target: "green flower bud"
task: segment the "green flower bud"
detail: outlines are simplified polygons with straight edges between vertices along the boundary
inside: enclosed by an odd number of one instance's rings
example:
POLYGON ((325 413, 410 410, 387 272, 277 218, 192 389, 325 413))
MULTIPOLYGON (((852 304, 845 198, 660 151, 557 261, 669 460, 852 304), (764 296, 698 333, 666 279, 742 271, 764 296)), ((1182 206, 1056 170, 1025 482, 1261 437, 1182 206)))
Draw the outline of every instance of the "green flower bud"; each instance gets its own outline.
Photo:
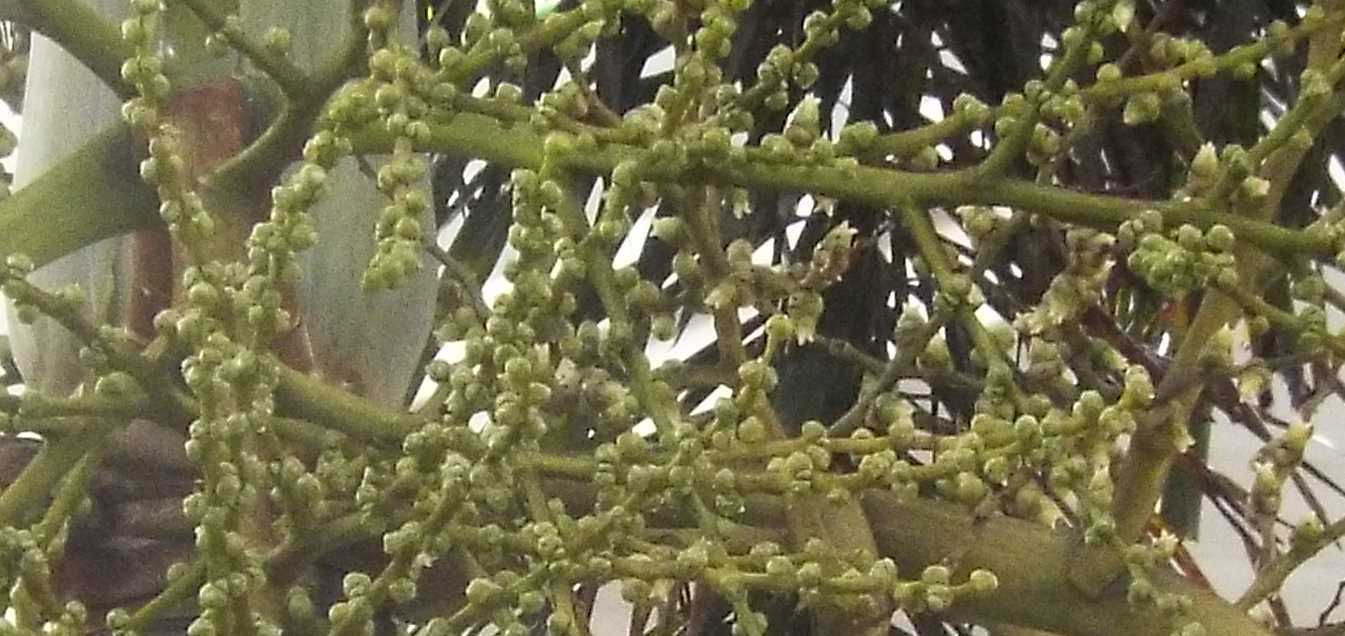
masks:
POLYGON ((742 421, 737 427, 737 435, 740 440, 747 444, 755 444, 765 440, 767 432, 765 424, 758 417, 752 416, 742 421))
POLYGON ((1122 118, 1124 123, 1131 126, 1148 123, 1157 119, 1161 113, 1162 105, 1161 99, 1158 94, 1149 92, 1135 94, 1129 97, 1124 106, 1122 118))
POLYGON ((471 581, 467 587, 465 593, 468 601, 474 605, 485 607, 489 607, 499 600, 505 591, 500 585, 487 578, 476 578, 471 581))
POLYGON ((1108 63, 1100 66, 1096 72, 1096 82, 1103 83, 1115 81, 1122 77, 1122 71, 1116 64, 1108 63))
POLYGON ((1196 227, 1190 224, 1184 224, 1177 229, 1177 241, 1180 246, 1188 250, 1198 251, 1204 248, 1204 238, 1202 232, 1196 227))
POLYGON ((1162 214, 1158 210, 1152 209, 1147 209, 1139 213, 1138 220, 1142 226, 1144 231, 1151 232, 1162 232, 1164 225, 1162 214))
POLYGON ((1321 520, 1315 515, 1305 519, 1295 527, 1291 537, 1291 552, 1306 555, 1311 553, 1318 548, 1325 533, 1325 528, 1321 520))
POLYGON ((1155 597, 1156 591, 1152 584, 1148 579, 1142 578, 1137 578, 1132 580, 1129 586, 1127 594, 1127 601, 1133 605, 1145 605, 1155 597))
POLYGON ((968 581, 969 586, 974 593, 986 593, 993 592, 998 586, 998 580, 995 574, 989 570, 981 569, 976 569, 970 575, 968 581))
POLYGON ((1252 201, 1258 201, 1263 199, 1268 195, 1270 188, 1270 182, 1264 178, 1252 176, 1243 179, 1239 187, 1239 193, 1245 198, 1252 201))
POLYGON ((1316 304, 1321 302, 1325 292, 1325 282, 1320 276, 1314 275, 1310 275, 1297 279, 1292 286, 1292 294, 1295 299, 1310 303, 1316 304))
POLYGON ((272 27, 266 31, 263 37, 263 45, 268 49, 275 53, 282 54, 288 53, 292 44, 290 32, 286 29, 276 27, 272 27))
POLYGON ((816 333, 817 322, 821 315, 823 308, 823 301, 821 295, 814 292, 796 292, 790 296, 788 303, 788 314, 794 323, 797 343, 802 344, 811 341, 816 333))
POLYGON ((684 240, 685 236, 684 222, 679 217, 662 217, 655 220, 652 225, 651 230, 652 234, 658 239, 664 242, 674 245, 679 245, 684 240))
POLYGON ((1206 636, 1208 632, 1202 623, 1196 622, 1190 622, 1183 625, 1177 633, 1177 636, 1206 636))
POLYGON ((1313 145, 1315 140, 1311 132, 1304 129, 1300 129, 1293 134, 1287 142, 1290 147, 1300 151, 1308 151, 1313 145))
POLYGON ((1231 229, 1226 226, 1221 224, 1217 224, 1212 227, 1206 232, 1204 237, 1206 245, 1212 250, 1216 252, 1227 252, 1231 250, 1235 240, 1235 236, 1231 229))
POLYGON ((925 146, 910 159, 911 168, 918 171, 930 171, 935 169, 939 165, 940 158, 936 148, 932 146, 925 146))
POLYGON ((808 89, 816 82, 820 75, 819 67, 811 61, 796 65, 793 69, 793 81, 796 86, 801 89, 808 89))
POLYGON ((926 567, 922 572, 920 580, 927 585, 947 585, 951 577, 951 573, 948 567, 941 565, 932 565, 926 567))
POLYGON ((800 100, 790 117, 789 123, 786 129, 786 136, 795 144, 800 146, 810 144, 820 133, 820 103, 815 97, 808 96, 800 100))
POLYGON ((202 608, 211 609, 222 609, 228 605, 228 592, 216 582, 212 581, 202 585, 198 592, 198 602, 202 608))
POLYGON ((1284 438, 1285 446, 1296 455, 1300 457, 1312 435, 1312 431, 1313 427, 1311 423, 1299 421, 1291 424, 1284 434, 1284 438))
POLYGON ((872 145, 877 138, 878 132, 877 125, 870 121, 862 121, 846 125, 841 131, 839 137, 839 143, 850 152, 863 151, 872 145))
POLYGON ((793 337, 795 330, 794 323, 787 315, 777 314, 768 319, 766 325, 766 331, 767 335, 770 340, 783 343, 793 337))
POLYGON ((974 96, 966 93, 960 93, 954 100, 952 105, 954 113, 959 114, 966 118, 973 123, 984 123, 988 117, 990 112, 989 107, 974 96))
POLYGON ((975 505, 985 498, 989 491, 985 483, 977 476, 970 472, 963 472, 958 474, 956 488, 956 496, 959 501, 966 505, 975 505))
POLYGON ((1192 177, 1205 181, 1211 181, 1218 176, 1219 164, 1219 160, 1215 149, 1212 143, 1207 142, 1203 144, 1193 159, 1190 168, 1192 177))

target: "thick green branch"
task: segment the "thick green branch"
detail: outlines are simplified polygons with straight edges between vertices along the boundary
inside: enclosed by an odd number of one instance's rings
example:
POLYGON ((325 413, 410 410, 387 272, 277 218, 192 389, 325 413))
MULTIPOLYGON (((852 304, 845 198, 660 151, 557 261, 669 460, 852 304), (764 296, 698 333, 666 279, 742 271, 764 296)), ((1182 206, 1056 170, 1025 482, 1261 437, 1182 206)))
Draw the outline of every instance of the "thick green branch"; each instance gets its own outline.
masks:
POLYGON ((136 396, 125 399, 112 398, 94 394, 68 398, 55 398, 30 390, 19 397, 0 392, 0 411, 31 419, 75 417, 108 417, 121 419, 150 418, 157 414, 153 404, 150 400, 140 396, 136 396))
MULTIPOLYGON (((1126 585, 1112 586, 1093 599, 1073 587, 1066 573, 1075 545, 1075 538, 1022 520, 998 517, 976 523, 962 508, 924 500, 903 501, 889 492, 869 492, 862 497, 883 554, 892 557, 907 576, 946 559, 951 554, 961 554, 956 567, 962 578, 975 568, 986 568, 998 575, 999 587, 993 594, 961 600, 951 608, 950 614, 979 622, 985 620, 1010 623, 1064 634, 1085 635, 1169 635, 1169 622, 1155 611, 1139 608, 1126 601, 1126 585)), ((1160 591, 1181 593, 1192 601, 1190 617, 1203 625, 1207 633, 1231 636, 1270 634, 1241 611, 1214 595, 1167 570, 1153 573, 1153 582, 1160 591)))
POLYGON ((158 203, 154 191, 141 180, 137 172, 138 162, 131 133, 125 125, 119 124, 94 138, 73 155, 0 203, 0 259, 16 254, 24 254, 40 266, 89 244, 161 222, 156 212, 158 203))
MULTIPOLYGON (((1290 230, 1267 222, 1227 215, 1195 202, 1154 201, 1080 192, 1005 178, 980 178, 971 171, 920 173, 864 166, 840 167, 773 163, 750 152, 747 161, 727 162, 712 169, 686 169, 650 164, 637 147, 606 143, 600 151, 576 153, 563 159, 566 167, 588 173, 607 174, 623 160, 643 161, 648 167, 641 177, 657 182, 714 183, 778 191, 810 192, 886 210, 913 199, 933 206, 978 205, 1005 205, 1052 217, 1060 221, 1109 231, 1146 209, 1157 209, 1174 225, 1189 223, 1203 229, 1221 223, 1233 229, 1239 239, 1270 253, 1331 256, 1336 250, 1327 233, 1290 230)), ((539 168, 542 160, 542 139, 522 125, 505 126, 493 118, 470 113, 458 113, 435 122, 430 141, 420 150, 478 158, 505 166, 539 168)), ((356 153, 387 152, 393 143, 389 135, 376 124, 354 136, 356 153)))
POLYGON ((0 491, 0 527, 20 527, 32 520, 28 517, 48 499, 56 486, 88 453, 99 445, 111 427, 103 426, 96 420, 86 421, 86 426, 70 435, 46 443, 13 483, 0 491))
POLYGON ((323 382, 319 379, 291 369, 278 361, 272 360, 280 377, 275 396, 277 411, 289 415, 302 418, 329 429, 341 432, 355 439, 378 446, 386 447, 400 445, 404 437, 421 426, 423 419, 408 413, 388 409, 323 382))
POLYGON ((0 20, 15 22, 26 25, 55 42, 87 67, 123 99, 134 97, 134 89, 121 78, 121 64, 132 55, 131 47, 122 39, 115 26, 81 2, 70 0, 0 0, 0 20))

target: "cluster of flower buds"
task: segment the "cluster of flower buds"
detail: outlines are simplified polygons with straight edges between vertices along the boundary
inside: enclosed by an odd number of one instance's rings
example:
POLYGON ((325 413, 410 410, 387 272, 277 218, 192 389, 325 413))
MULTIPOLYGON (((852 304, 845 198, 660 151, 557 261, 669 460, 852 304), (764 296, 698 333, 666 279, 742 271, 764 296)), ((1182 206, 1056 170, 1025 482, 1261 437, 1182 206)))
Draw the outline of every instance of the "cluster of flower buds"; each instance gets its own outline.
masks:
POLYGON ((1155 583, 1152 574, 1164 570, 1178 550, 1180 543, 1177 537, 1171 534, 1164 533, 1147 544, 1132 544, 1125 549, 1123 556, 1130 579, 1127 591, 1127 601, 1138 608, 1150 608, 1158 610, 1169 622, 1173 636, 1204 636, 1207 632, 1205 627, 1191 616, 1192 599, 1188 596, 1162 589, 1155 583))
POLYGON ((65 636, 74 636, 85 633, 87 628, 88 612, 84 604, 76 600, 65 601, 58 594, 53 566, 61 560, 65 547, 65 534, 50 523, 40 523, 29 529, 7 527, 0 530, 0 555, 5 566, 0 567, 0 581, 6 585, 8 605, 12 609, 11 628, 26 629, 65 636), (49 618, 43 622, 38 619, 45 616, 49 618))
MULTIPOLYGON (((40 317, 41 312, 37 304, 37 295, 41 292, 35 287, 25 282, 25 277, 32 273, 35 268, 33 261, 24 254, 10 254, 0 268, 0 291, 13 302, 18 320, 24 324, 31 324, 40 317)), ((60 297, 65 297, 74 303, 78 303, 83 295, 78 293, 61 293, 60 297)), ((74 310, 77 304, 68 308, 74 310)))
POLYGON ((1233 232, 1226 226, 1216 225, 1204 231, 1190 224, 1181 225, 1169 234, 1163 234, 1163 216, 1155 210, 1146 210, 1138 218, 1124 222, 1117 233, 1123 247, 1134 246, 1126 262, 1128 267, 1154 289, 1167 294, 1178 294, 1198 286, 1207 284, 1236 285, 1238 276, 1231 248, 1236 240, 1233 232))
MULTIPOLYGON (((363 278, 363 284, 370 289, 396 288, 420 269, 425 234, 420 221, 430 207, 429 196, 420 182, 426 171, 425 161, 413 151, 428 141, 430 129, 425 120, 429 112, 429 104, 416 89, 432 83, 430 71, 422 66, 410 50, 392 45, 377 50, 370 58, 370 70, 374 88, 373 102, 380 119, 394 140, 392 158, 377 170, 377 188, 391 200, 380 213, 375 228, 377 249, 363 278)), ((385 32, 381 40, 389 39, 385 32)), ((375 38, 372 26, 370 37, 375 38)))
POLYGON ((1303 453, 1312 435, 1312 427, 1309 423, 1298 422, 1291 425, 1282 436, 1270 442, 1258 452, 1257 459, 1253 466, 1255 474, 1251 491, 1253 505, 1258 514, 1274 517, 1279 511, 1281 500, 1281 492, 1286 481, 1294 472, 1303 458, 1303 453))
MULTIPOLYGON (((848 274, 858 233, 847 222, 834 223, 804 264, 761 266, 757 243, 735 239, 720 253, 715 225, 666 199, 651 234, 675 249, 670 280, 649 280, 635 267, 613 267, 612 255, 632 234, 633 220, 668 192, 684 193, 695 169, 754 164, 775 170, 848 168, 879 158, 916 171, 939 167, 939 138, 895 142, 870 121, 848 123, 832 137, 822 100, 805 95, 785 117, 792 96, 818 80, 817 53, 890 8, 878 0, 838 0, 803 20, 801 43, 770 50, 751 82, 725 83, 723 69, 748 0, 591 0, 545 17, 523 0, 489 0, 465 21, 459 41, 437 26, 426 33, 431 65, 394 43, 395 2, 375 0, 361 14, 369 39, 369 79, 347 84, 330 102, 304 152, 305 163, 272 192, 271 216, 248 237, 246 265, 195 260, 184 276, 184 301, 155 320, 160 333, 190 347, 181 375, 201 406, 186 452, 202 469, 200 488, 184 504, 208 571, 194 634, 222 633, 265 581, 248 532, 237 522, 269 495, 291 537, 321 524, 344 499, 381 535, 389 563, 378 576, 352 572, 343 582, 344 598, 327 612, 334 631, 370 631, 378 607, 415 598, 420 571, 452 547, 469 549, 479 575, 466 587, 464 611, 429 623, 447 633, 489 621, 506 634, 525 634, 542 611, 556 634, 579 631, 567 600, 576 581, 621 579, 628 601, 647 604, 669 580, 701 580, 733 604, 736 633, 765 634, 767 618, 748 603, 750 591, 790 591, 807 605, 876 610, 875 595, 911 611, 944 611, 962 595, 994 591, 997 577, 982 569, 955 584, 951 567, 930 565, 914 580, 900 580, 893 560, 840 554, 818 539, 795 551, 734 535, 751 495, 768 494, 792 503, 821 493, 840 503, 864 488, 886 488, 908 498, 927 492, 979 512, 999 505, 1038 519, 1060 513, 1050 499, 1069 502, 1089 544, 1116 543, 1111 458, 1155 398, 1150 376, 1105 344, 1070 341, 1061 332, 1101 300, 1118 242, 1129 268, 1160 293, 1176 295, 1201 285, 1236 286, 1232 230, 1222 225, 1165 227, 1162 213, 1149 209, 1110 234, 1072 227, 1065 235, 1067 264, 1034 310, 978 336, 971 362, 987 371, 982 379, 957 370, 941 320, 984 305, 979 278, 916 261, 917 273, 941 272, 927 319, 910 307, 895 327, 899 351, 918 350, 915 372, 931 383, 966 383, 977 389, 968 430, 929 432, 949 423, 916 409, 898 388, 865 395, 858 426, 847 435, 830 436, 824 422, 805 421, 796 437, 781 437, 771 403, 779 352, 817 338, 823 291, 848 274), (438 386, 428 417, 404 437, 400 455, 357 452, 331 443, 311 465, 292 456, 268 462, 245 449, 265 441, 276 374, 258 347, 290 324, 277 283, 293 274, 294 255, 316 240, 308 212, 338 161, 351 153, 349 135, 376 122, 392 140, 393 158, 378 168, 377 185, 389 200, 376 219, 378 250, 363 279, 370 288, 395 287, 423 265, 430 197, 419 188, 434 118, 467 109, 543 135, 542 166, 513 172, 507 283, 486 314, 465 306, 440 316, 437 337, 462 341, 462 361, 429 363, 425 375, 438 386), (748 307, 764 315, 764 351, 750 339, 712 372, 731 392, 708 413, 681 413, 668 386, 690 363, 650 371, 642 349, 649 336, 676 336, 675 312, 708 309, 721 327, 748 307), (641 14, 678 48, 673 80, 660 86, 652 102, 615 116, 593 100, 582 62, 600 38, 621 28, 622 15, 641 14), (525 107, 523 88, 507 81, 468 95, 465 83, 493 63, 519 73, 536 46, 556 53, 574 75, 525 107), (543 490, 541 468, 592 478, 597 506, 580 518, 543 490), (695 517, 701 535, 672 545, 649 540, 649 513, 676 509, 695 517), (567 169, 601 149, 617 156, 588 209, 567 169), (743 142, 765 110, 784 123, 752 148, 743 142), (1082 391, 1081 365, 1124 384, 1082 391), (988 356, 1025 347, 1020 367, 988 356), (604 128, 586 123, 601 117, 620 122, 604 128), (577 455, 546 454, 550 442, 577 455)), ((1181 84, 1223 65, 1201 42, 1157 34, 1147 39, 1146 63, 1159 70, 1132 84, 1116 64, 1102 64, 1088 90, 1067 79, 1031 81, 993 110, 967 94, 955 99, 950 117, 964 130, 988 123, 1044 172, 1061 160, 1098 94, 1111 97, 1128 125, 1154 121, 1186 97, 1181 84)), ((125 119, 151 139, 142 175, 163 197, 162 215, 191 252, 203 255, 214 224, 186 178, 180 139, 164 133, 160 112, 169 88, 154 46, 158 1, 134 0, 122 34, 134 52, 121 74, 140 94, 124 108, 125 119)), ((1192 159, 1185 194, 1240 206, 1264 204, 1271 183, 1255 174, 1248 150, 1206 144, 1192 159)), ((54 634, 84 623, 83 608, 50 600, 46 548, 5 530, 0 548, 19 569, 0 571, 16 603, 40 604, 54 634)), ((1138 28, 1132 0, 1084 0, 1061 38, 1060 59, 1102 63, 1101 37, 1138 28)), ((1189 599, 1158 589, 1149 575, 1175 554, 1173 538, 1129 547, 1130 602, 1156 607, 1172 618, 1175 634, 1198 636, 1202 628, 1188 620, 1189 599)), ((1261 455, 1251 499, 1259 515, 1275 514, 1283 482, 1300 461, 1310 428, 1296 426, 1261 455)), ((21 281, 33 265, 11 257, 0 274, 23 319, 75 311, 77 289, 42 296, 21 281)), ((110 345, 90 344, 86 357, 102 398, 134 395, 135 378, 109 361, 110 345)), ((1324 331, 1321 278, 1297 275, 1293 297, 1313 305, 1299 314, 1307 337, 1324 331)), ((964 205, 956 210, 973 242, 998 241, 1003 219, 994 208, 964 205)), ((715 182, 687 197, 710 211, 747 209, 746 191, 715 182)), ((1294 532, 1293 549, 1306 554, 1321 542, 1322 525, 1306 521, 1294 532)), ((1311 68, 1301 77, 1304 100, 1330 94, 1329 79, 1311 68)), ((1292 45, 1302 30, 1277 23, 1266 38, 1279 49, 1292 45)), ((296 585, 284 612, 311 617, 313 601, 296 585)), ((288 31, 272 30, 263 45, 278 56, 290 48, 288 31)), ((131 624, 123 611, 108 618, 115 630, 131 624)), ((1345 256, 1345 225, 1330 230, 1345 256)))
POLYGON ((158 2, 146 0, 132 3, 133 15, 122 22, 122 37, 135 53, 121 65, 122 79, 136 88, 138 95, 122 105, 122 117, 139 133, 149 139, 149 156, 140 163, 140 173, 143 180, 157 190, 161 202, 160 211, 174 237, 185 245, 189 253, 202 254, 206 243, 214 234, 215 224, 200 197, 191 186, 192 178, 184 158, 181 139, 164 125, 164 119, 160 111, 166 103, 171 87, 163 71, 164 61, 158 56, 157 27, 160 8, 158 2))
POLYGON ((1108 234, 1085 228, 1072 228, 1065 234, 1069 260, 1066 269, 1055 276, 1040 302, 1033 310, 1022 314, 1015 320, 1015 327, 1023 333, 1030 335, 1048 334, 1076 320, 1083 312, 1099 303, 1111 268, 1111 249, 1116 239, 1108 234))

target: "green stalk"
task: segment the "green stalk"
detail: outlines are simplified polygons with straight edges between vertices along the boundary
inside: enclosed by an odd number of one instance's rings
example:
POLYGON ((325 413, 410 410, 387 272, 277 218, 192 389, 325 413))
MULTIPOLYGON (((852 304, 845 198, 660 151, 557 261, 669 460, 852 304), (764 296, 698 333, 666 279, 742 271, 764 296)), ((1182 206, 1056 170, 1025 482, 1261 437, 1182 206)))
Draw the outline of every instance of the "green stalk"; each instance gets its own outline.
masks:
MULTIPOLYGON (((951 263, 926 211, 918 208, 913 204, 906 204, 901 207, 902 219, 916 244, 921 256, 929 268, 940 290, 947 290, 954 276, 951 263)), ((998 373, 1002 377, 1013 377, 1003 353, 989 332, 975 315, 975 308, 959 299, 955 311, 956 315, 970 336, 974 347, 984 359, 988 372, 998 373)), ((1021 392, 1015 384, 1009 384, 1013 399, 1017 402, 1022 402, 1021 392)))
POLYGON ((138 159, 130 131, 124 124, 115 124, 95 137, 73 154, 0 203, 0 259, 16 254, 27 255, 39 267, 76 250, 104 239, 160 223, 155 192, 140 179, 137 171, 138 159))
POLYGON ((0 0, 0 20, 15 22, 26 25, 57 43, 67 52, 77 59, 123 99, 134 96, 134 88, 122 80, 120 70, 122 62, 130 57, 131 49, 121 37, 115 26, 83 2, 72 0, 0 0))
MULTIPOLYGON (((1147 209, 1159 210, 1173 225, 1188 223, 1204 229, 1220 223, 1231 228, 1240 239, 1275 255, 1335 256, 1334 242, 1324 233, 1287 229, 1262 220, 1230 216, 1198 201, 1159 201, 1081 192, 1010 178, 981 178, 969 170, 932 173, 921 173, 866 166, 810 166, 773 162, 749 152, 747 160, 724 163, 711 171, 654 165, 642 172, 641 177, 654 182, 695 184, 714 183, 775 191, 809 192, 881 209, 895 208, 912 199, 931 206, 1000 205, 1031 210, 1062 222, 1110 231, 1147 209)), ((477 158, 509 167, 540 168, 542 138, 520 126, 508 126, 493 118, 473 113, 459 113, 433 123, 430 140, 419 150, 477 158)), ((561 160, 567 170, 606 175, 622 160, 640 160, 645 150, 621 144, 603 144, 599 151, 576 153, 561 160)), ((393 142, 381 126, 374 125, 352 136, 356 153, 390 151, 393 142)))
POLYGON ((12 484, 0 491, 0 527, 20 527, 26 525, 31 514, 46 501, 55 487, 90 451, 99 446, 111 427, 103 426, 95 421, 87 421, 83 428, 64 437, 52 440, 45 444, 12 484))

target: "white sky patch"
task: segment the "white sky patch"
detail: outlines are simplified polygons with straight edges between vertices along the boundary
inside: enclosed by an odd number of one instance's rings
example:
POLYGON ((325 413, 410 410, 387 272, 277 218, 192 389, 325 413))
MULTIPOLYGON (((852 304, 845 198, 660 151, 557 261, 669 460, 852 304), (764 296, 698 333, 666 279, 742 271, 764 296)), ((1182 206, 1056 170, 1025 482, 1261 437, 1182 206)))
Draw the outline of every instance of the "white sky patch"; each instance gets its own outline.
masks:
POLYGON ((1260 113, 1259 118, 1262 125, 1268 128, 1274 128, 1276 117, 1272 113, 1267 110, 1262 110, 1260 113))
POLYGON ((731 397, 732 391, 726 386, 721 385, 709 393, 705 398, 692 409, 690 413, 693 415, 706 412, 712 409, 720 399, 731 397))
MULTIPOLYGON (((11 131, 17 137, 21 137, 22 117, 13 112, 6 102, 0 101, 0 124, 11 131)), ((16 168, 15 160, 18 153, 12 153, 7 157, 0 159, 0 164, 12 175, 16 168)), ((0 335, 8 334, 7 312, 0 309, 0 335)))
POLYGON ((655 214, 656 207, 649 207, 643 211, 633 224, 619 248, 613 256, 612 265, 615 269, 634 265, 639 258, 646 244, 655 214))
POLYGON ((490 415, 485 411, 479 411, 470 416, 468 423, 468 428, 474 433, 480 434, 490 422, 490 415))
POLYGON ((979 321, 987 327, 992 327, 1008 322, 988 303, 984 303, 976 309, 974 313, 979 321))
POLYGON ((1337 157, 1333 155, 1329 158, 1328 165, 1328 174, 1334 184, 1338 189, 1345 190, 1345 168, 1337 157))
POLYGON ((947 239, 957 244, 964 246, 971 246, 971 241, 965 232, 961 224, 949 213, 941 209, 936 209, 931 214, 937 231, 947 239))
POLYGON ((468 182, 475 178, 477 174, 487 166, 487 162, 475 158, 467 163, 463 170, 463 181, 468 182))
POLYGON ((963 75, 967 74, 967 70, 958 56, 952 50, 944 49, 939 52, 939 57, 942 64, 946 67, 963 75))
POLYGON ((465 221, 466 215, 460 214, 455 216, 452 220, 439 231, 437 237, 437 243, 441 248, 446 249, 451 246, 457 235, 461 230, 465 221))
POLYGON ((643 437, 649 437, 657 432, 657 428, 651 418, 646 417, 632 427, 632 432, 643 437))
POLYGON ((591 224, 595 223, 602 204, 602 195, 605 189, 604 184, 604 179, 598 178, 594 183, 585 204, 585 211, 588 222, 591 224))
POLYGON ((1277 116, 1282 115, 1287 109, 1285 102, 1279 99, 1271 91, 1262 90, 1260 94, 1269 111, 1277 116))
POLYGON ((772 238, 764 242, 753 251, 751 261, 754 265, 764 266, 768 266, 772 264, 774 255, 774 239, 772 238))
POLYGON ((672 46, 670 45, 647 58, 641 72, 640 78, 646 78, 670 71, 673 69, 675 62, 675 52, 672 46))
POLYGON ((930 121, 941 121, 944 117, 944 113, 942 101, 931 95, 924 95, 921 99, 919 107, 919 113, 930 121))
POLYGON ((786 237, 790 249, 794 249, 798 244, 800 238, 806 224, 806 221, 798 221, 788 225, 785 230, 786 237))
POLYGON ((518 259, 518 252, 506 242, 494 268, 482 287, 482 297, 487 306, 492 306, 496 298, 512 289, 513 285, 504 275, 504 270, 507 265, 518 259))
POLYGON ((796 214, 801 217, 807 217, 811 216, 816 206, 816 200, 811 194, 804 194, 799 200, 796 207, 796 214))
POLYGON ((670 340, 665 341, 655 338, 651 335, 645 347, 645 355, 650 360, 651 366, 657 366, 665 362, 678 359, 674 352, 679 343, 677 336, 670 340))
POLYGON ((831 114, 831 128, 833 136, 838 135, 840 131, 849 120, 850 112, 849 105, 851 102, 853 94, 853 75, 848 77, 843 85, 831 114))
MULTIPOLYGON (((923 300, 913 295, 906 298, 902 310, 903 313, 907 307, 913 307, 918 315, 927 320, 929 317, 929 311, 923 300)), ((907 268, 909 275, 914 275, 910 264, 908 261, 907 268)))
POLYGON ((715 338, 715 332, 712 318, 707 314, 695 314, 687 322, 679 338, 669 345, 663 345, 653 350, 647 347, 647 351, 652 366, 656 366, 669 360, 684 359, 697 352, 714 342, 715 338))

